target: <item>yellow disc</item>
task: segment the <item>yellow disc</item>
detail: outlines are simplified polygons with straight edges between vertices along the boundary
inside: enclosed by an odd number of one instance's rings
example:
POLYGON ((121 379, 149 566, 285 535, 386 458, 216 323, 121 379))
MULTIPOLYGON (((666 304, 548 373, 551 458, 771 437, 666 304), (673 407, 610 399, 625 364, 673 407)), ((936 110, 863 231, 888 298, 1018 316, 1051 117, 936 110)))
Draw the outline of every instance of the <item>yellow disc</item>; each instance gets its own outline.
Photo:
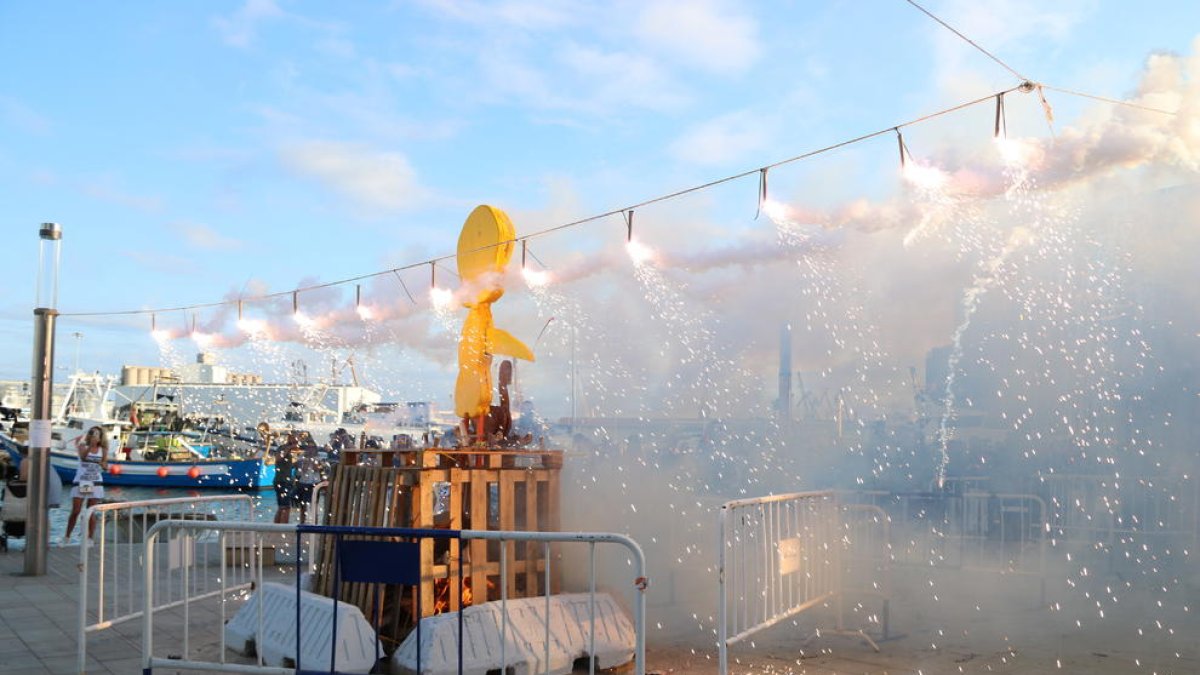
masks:
POLYGON ((457 264, 459 274, 464 281, 474 279, 488 273, 502 271, 511 258, 514 245, 515 230, 509 218, 502 210, 486 205, 482 205, 475 208, 468 217, 461 231, 457 249, 457 264))

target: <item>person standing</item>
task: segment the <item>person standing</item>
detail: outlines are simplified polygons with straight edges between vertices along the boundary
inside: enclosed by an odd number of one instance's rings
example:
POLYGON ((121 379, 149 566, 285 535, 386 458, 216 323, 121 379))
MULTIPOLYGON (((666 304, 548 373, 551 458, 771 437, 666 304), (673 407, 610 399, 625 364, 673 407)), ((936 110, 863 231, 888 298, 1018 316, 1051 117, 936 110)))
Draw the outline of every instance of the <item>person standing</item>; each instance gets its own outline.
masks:
POLYGON ((296 496, 300 512, 300 523, 307 523, 308 507, 312 499, 315 486, 322 481, 321 463, 316 446, 307 446, 296 463, 297 482, 298 486, 296 496))
MULTIPOLYGON (((81 510, 85 505, 89 507, 100 502, 104 497, 103 474, 107 470, 109 449, 108 440, 100 426, 93 426, 85 434, 76 440, 75 444, 79 459, 71 491, 72 507, 63 541, 64 545, 70 538, 81 510)), ((95 521, 93 516, 88 523, 88 539, 92 537, 95 521)))
POLYGON ((273 485, 277 500, 277 509, 274 519, 275 524, 287 524, 290 520, 290 509, 295 505, 297 498, 297 481, 294 454, 300 449, 296 433, 289 432, 286 437, 285 442, 278 447, 275 458, 275 472, 273 485))

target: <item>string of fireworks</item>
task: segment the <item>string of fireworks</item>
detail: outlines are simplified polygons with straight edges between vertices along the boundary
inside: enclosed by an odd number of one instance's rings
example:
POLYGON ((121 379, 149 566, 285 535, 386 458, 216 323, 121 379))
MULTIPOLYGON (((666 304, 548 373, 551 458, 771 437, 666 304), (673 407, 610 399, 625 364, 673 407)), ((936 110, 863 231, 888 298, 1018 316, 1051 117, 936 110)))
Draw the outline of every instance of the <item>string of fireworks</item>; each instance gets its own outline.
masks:
MULTIPOLYGON (((622 217, 627 239, 632 244, 634 215, 637 210, 752 176, 758 177, 757 214, 768 199, 767 178, 769 170, 798 162, 889 134, 897 135, 900 148, 900 161, 903 166, 909 154, 900 130, 987 102, 995 100, 997 107, 997 129, 1001 128, 1004 96, 1014 92, 1029 93, 1037 90, 1045 108, 1048 122, 1052 120, 1043 92, 1048 89, 1069 95, 1171 115, 1176 113, 1125 101, 1117 100, 1025 80, 1021 84, 933 112, 907 121, 751 169, 635 203, 533 232, 479 249, 518 244, 527 252, 529 240, 617 216, 622 217)), ((402 272, 429 266, 431 271, 431 289, 436 289, 438 264, 455 258, 457 254, 447 254, 412 263, 346 278, 276 292, 203 303, 164 307, 82 312, 60 312, 59 317, 125 316, 150 315, 152 327, 156 325, 156 314, 187 313, 227 306, 236 306, 240 314, 244 304, 260 303, 281 298, 291 298, 294 311, 299 312, 299 295, 314 291, 354 284, 359 287, 356 291, 356 305, 361 305, 361 282, 379 277, 391 275, 399 279, 402 272)), ((415 303, 408 288, 400 279, 405 293, 415 303)))

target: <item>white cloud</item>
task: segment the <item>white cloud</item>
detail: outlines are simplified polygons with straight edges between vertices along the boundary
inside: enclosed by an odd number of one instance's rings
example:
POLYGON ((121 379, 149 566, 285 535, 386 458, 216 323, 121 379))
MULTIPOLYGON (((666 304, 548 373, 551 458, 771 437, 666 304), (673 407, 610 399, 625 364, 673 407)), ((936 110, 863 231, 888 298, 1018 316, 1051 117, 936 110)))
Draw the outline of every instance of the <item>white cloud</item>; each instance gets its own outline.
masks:
POLYGON ((690 127, 669 146, 671 155, 683 162, 705 165, 722 164, 741 159, 766 148, 770 138, 769 129, 761 117, 746 111, 740 111, 715 118, 690 127))
MULTIPOLYGON (((1032 46, 1063 41, 1084 18, 1092 0, 1066 0, 1049 4, 1038 0, 998 0, 987 3, 960 0, 949 5, 938 15, 950 25, 973 40, 1023 75, 1036 79, 1038 63, 1026 60, 1032 46)), ((927 30, 933 33, 937 52, 936 80, 956 96, 966 78, 963 72, 971 70, 1005 75, 1004 68, 943 27, 929 19, 927 30)))
POLYGON ((496 99, 515 102, 527 107, 603 116, 630 106, 658 111, 675 109, 686 101, 686 96, 678 84, 653 60, 626 52, 604 50, 571 43, 554 52, 549 60, 543 55, 537 64, 528 62, 518 54, 499 48, 481 53, 480 61, 483 72, 489 83, 489 94, 496 99), (553 72, 544 66, 550 60, 557 67, 553 72))
POLYGON ((570 45, 560 54, 564 64, 578 76, 571 79, 593 84, 594 90, 585 97, 591 99, 586 105, 602 108, 630 104, 650 109, 659 110, 671 109, 678 105, 686 98, 667 73, 655 62, 642 56, 625 52, 607 52, 599 49, 574 45, 570 45))
POLYGON ((336 36, 331 36, 318 40, 315 45, 318 51, 330 56, 342 59, 354 59, 357 55, 357 50, 353 42, 342 37, 336 36))
POLYGON ((244 241, 222 235, 212 228, 204 224, 180 222, 172 225, 181 235, 186 243, 192 247, 207 250, 222 250, 226 251, 238 249, 244 247, 244 241))
POLYGON ((317 180, 368 209, 391 212, 414 208, 428 198, 428 190, 421 185, 416 172, 403 154, 395 152, 376 152, 358 144, 328 141, 306 141, 285 146, 279 152, 285 166, 297 173, 317 180))
POLYGON ((430 10, 455 20, 478 25, 498 25, 521 30, 541 30, 558 28, 575 23, 579 12, 578 2, 548 2, 544 0, 510 0, 502 2, 479 2, 471 0, 427 0, 424 4, 430 10))
POLYGON ((226 43, 232 46, 243 48, 248 47, 255 38, 259 24, 265 20, 283 17, 285 14, 273 0, 246 0, 244 5, 228 17, 215 17, 212 22, 221 34, 226 43))
POLYGON ((0 118, 8 125, 27 133, 42 135, 49 133, 51 126, 50 120, 20 101, 9 97, 0 97, 0 118))
POLYGON ((758 27, 754 19, 718 2, 703 0, 664 0, 646 4, 636 20, 635 33, 649 47, 682 64, 715 73, 741 73, 759 59, 761 53, 757 33, 758 27))
POLYGON ((143 212, 152 213, 161 211, 163 207, 163 200, 158 197, 137 195, 126 191, 117 185, 117 181, 109 176, 104 176, 82 184, 82 191, 89 196, 143 212))
POLYGON ((136 266, 144 270, 162 274, 186 276, 193 274, 199 271, 195 261, 189 257, 163 253, 159 251, 135 250, 124 250, 119 252, 120 255, 134 262, 136 266))

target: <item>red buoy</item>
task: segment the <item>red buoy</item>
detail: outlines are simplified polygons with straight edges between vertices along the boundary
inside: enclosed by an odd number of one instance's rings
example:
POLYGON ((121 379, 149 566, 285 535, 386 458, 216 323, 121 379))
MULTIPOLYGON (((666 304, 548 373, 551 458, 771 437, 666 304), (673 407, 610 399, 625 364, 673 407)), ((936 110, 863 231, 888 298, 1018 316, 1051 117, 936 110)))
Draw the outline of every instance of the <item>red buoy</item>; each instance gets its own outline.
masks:
POLYGON ((111 464, 109 467, 109 472, 113 475, 118 475, 121 473, 122 469, 121 465, 117 464, 111 464))
POLYGON ((157 475, 160 477, 165 478, 169 472, 166 466, 160 466, 157 470, 157 475))
POLYGON ((191 466, 186 474, 193 479, 197 479, 201 474, 201 470, 196 466, 191 466))

